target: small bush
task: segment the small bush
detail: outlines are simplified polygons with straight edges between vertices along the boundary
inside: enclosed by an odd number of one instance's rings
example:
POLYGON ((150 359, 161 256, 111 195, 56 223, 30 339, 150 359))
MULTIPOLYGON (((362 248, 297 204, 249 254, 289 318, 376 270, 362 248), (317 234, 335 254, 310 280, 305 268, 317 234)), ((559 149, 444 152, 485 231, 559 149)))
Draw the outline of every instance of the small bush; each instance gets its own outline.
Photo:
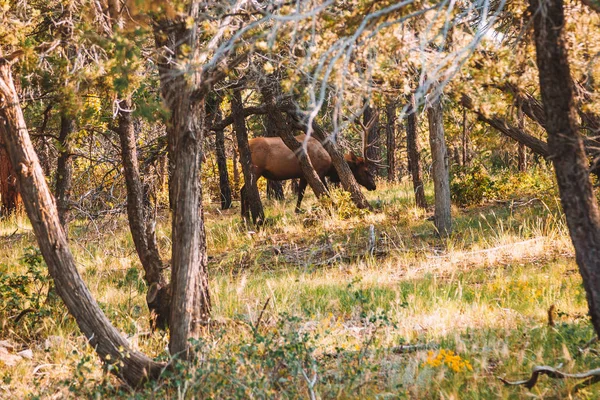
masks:
POLYGON ((485 168, 480 164, 476 164, 470 167, 455 167, 452 174, 451 185, 451 198, 458 206, 465 206, 479 204, 494 196, 496 192, 495 184, 485 168))

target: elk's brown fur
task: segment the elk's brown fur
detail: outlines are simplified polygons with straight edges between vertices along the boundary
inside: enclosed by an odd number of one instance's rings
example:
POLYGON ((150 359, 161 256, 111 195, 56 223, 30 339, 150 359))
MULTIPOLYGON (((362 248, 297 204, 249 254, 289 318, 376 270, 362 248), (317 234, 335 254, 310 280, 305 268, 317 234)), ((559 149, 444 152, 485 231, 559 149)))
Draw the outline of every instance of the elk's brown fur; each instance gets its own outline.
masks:
MULTIPOLYGON (((284 180, 300 178, 296 211, 300 210, 300 206, 307 183, 304 177, 297 157, 285 144, 280 137, 261 137, 249 140, 252 163, 251 170, 256 180, 262 176, 268 179, 275 180, 284 180)), ((340 182, 339 178, 329 155, 317 139, 310 137, 306 144, 307 152, 314 169, 323 182, 326 175, 332 182, 340 182)), ((345 159, 358 183, 370 190, 376 190, 374 178, 368 167, 367 161, 361 157, 357 157, 353 154, 346 154, 345 159)), ((306 136, 302 134, 295 137, 300 143, 304 143, 306 136)), ((245 204, 242 198, 242 205, 243 211, 245 204)))

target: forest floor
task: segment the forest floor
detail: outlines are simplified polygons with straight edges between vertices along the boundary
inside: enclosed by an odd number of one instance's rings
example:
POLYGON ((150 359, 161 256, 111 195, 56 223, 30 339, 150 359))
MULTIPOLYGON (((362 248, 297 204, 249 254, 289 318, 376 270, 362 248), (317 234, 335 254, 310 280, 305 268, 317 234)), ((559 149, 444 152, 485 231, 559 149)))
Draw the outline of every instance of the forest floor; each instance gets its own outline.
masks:
MULTIPOLYGON (((193 368, 179 364, 168 378, 135 393, 107 373, 59 300, 46 300, 49 282, 27 219, 21 215, 0 223, 0 398, 122 397, 126 398, 311 398, 452 398, 598 398, 600 390, 597 386, 577 387, 581 381, 541 378, 535 388, 507 387, 497 378, 526 379, 535 365, 559 366, 564 372, 580 372, 600 366, 596 345, 585 346, 594 337, 573 250, 553 187, 540 193, 514 191, 509 199, 461 209, 453 208, 454 233, 449 239, 438 239, 429 215, 413 206, 412 190, 407 182, 391 185, 381 182, 377 191, 367 194, 376 211, 360 214, 349 205, 346 197, 336 192, 340 211, 316 202, 312 194, 306 198, 304 215, 293 214, 293 194, 285 202, 266 201, 267 226, 250 230, 240 222, 238 207, 222 213, 212 203, 206 207, 211 291, 214 322, 198 346, 201 354, 193 368)), ((76 220, 70 229, 71 245, 84 279, 109 318, 142 352, 166 360, 167 337, 159 332, 150 333, 143 280, 124 215, 93 222, 76 220)), ((163 255, 170 254, 170 227, 165 217, 157 229, 163 255)))

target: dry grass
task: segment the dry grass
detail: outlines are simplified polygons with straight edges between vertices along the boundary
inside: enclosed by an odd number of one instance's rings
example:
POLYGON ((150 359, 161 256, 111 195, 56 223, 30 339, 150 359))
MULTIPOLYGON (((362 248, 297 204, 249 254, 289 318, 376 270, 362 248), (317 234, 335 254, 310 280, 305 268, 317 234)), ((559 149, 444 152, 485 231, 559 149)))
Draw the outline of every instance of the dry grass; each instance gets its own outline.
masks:
MULTIPOLYGON (((260 323, 268 333, 288 314, 299 318, 298 330, 310 335, 321 378, 315 389, 320 396, 350 398, 390 397, 433 398, 563 397, 568 396, 595 397, 598 391, 593 387, 572 394, 574 383, 544 380, 530 392, 520 388, 505 388, 495 376, 523 377, 535 364, 564 365, 565 371, 578 371, 599 364, 593 353, 576 350, 594 335, 587 319, 585 299, 566 228, 552 196, 527 203, 499 203, 455 212, 455 234, 447 240, 437 238, 426 214, 413 206, 409 184, 390 185, 382 183, 377 193, 369 193, 371 202, 379 207, 375 213, 343 219, 308 196, 305 215, 293 215, 292 201, 268 203, 269 225, 260 230, 248 229, 240 222, 237 210, 221 212, 209 204, 206 211, 214 321, 227 333, 212 332, 215 338, 210 347, 217 353, 252 340, 252 330, 266 301, 270 299, 260 323), (327 362, 329 355, 340 351, 360 354, 362 362, 361 383, 355 386, 332 383, 335 375, 352 363, 351 357, 327 362), (474 369, 455 371, 450 364, 436 365, 431 361, 440 349, 451 350, 474 369), (403 343, 428 345, 432 348, 400 355, 390 350, 403 343), (553 304, 558 311, 554 328, 547 325, 547 311, 553 304), (376 235, 374 246, 369 246, 371 225, 376 235)), ((117 382, 103 373, 96 357, 59 303, 47 315, 14 323, 14 316, 0 310, 6 321, 1 325, 0 338, 33 351, 33 358, 9 367, 0 363, 0 397, 22 398, 31 395, 52 398, 94 393, 118 395, 118 389, 109 388, 117 382), (82 384, 73 390, 73 381, 82 384)), ((143 282, 136 272, 139 267, 124 217, 94 224, 81 221, 72 227, 72 247, 85 280, 111 320, 142 350, 154 356, 165 357, 166 338, 159 333, 140 337, 140 333, 149 332, 143 282)), ((20 259, 34 238, 23 216, 0 223, 0 273, 25 274, 27 267, 20 259)), ((166 256, 170 248, 168 220, 161 220, 158 240, 166 256)), ((295 397, 295 393, 277 388, 275 397, 295 397)), ((307 397, 307 388, 300 377, 298 392, 307 397)), ((177 392, 166 390, 168 396, 178 398, 177 392)), ((136 396, 126 390, 121 397, 136 396)))

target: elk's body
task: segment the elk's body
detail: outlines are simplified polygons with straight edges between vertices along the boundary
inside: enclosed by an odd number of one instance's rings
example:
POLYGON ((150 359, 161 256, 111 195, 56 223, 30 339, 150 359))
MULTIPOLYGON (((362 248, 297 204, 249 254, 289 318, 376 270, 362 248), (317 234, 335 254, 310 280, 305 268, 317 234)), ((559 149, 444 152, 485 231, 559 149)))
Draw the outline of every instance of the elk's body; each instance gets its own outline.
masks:
MULTIPOLYGON (((280 137, 261 137, 252 139, 249 142, 251 154, 253 172, 257 178, 263 176, 268 179, 281 181, 290 179, 303 178, 303 174, 298 160, 296 156, 285 144, 280 137)), ((316 139, 312 137, 308 139, 307 148, 307 152, 313 167, 321 179, 328 173, 331 166, 331 159, 328 153, 316 139)), ((305 135, 296 136, 297 140, 302 143, 305 139, 305 135)))
MULTIPOLYGON (((307 184, 296 156, 285 144, 280 137, 261 137, 249 140, 252 164, 251 166, 253 174, 256 180, 262 176, 268 179, 277 180, 300 179, 296 211, 299 211, 305 188, 307 184)), ((317 139, 310 137, 306 143, 308 156, 314 169, 323 182, 326 175, 333 182, 339 182, 339 178, 329 155, 317 139)), ((344 156, 358 183, 364 186, 369 190, 375 190, 376 186, 372 175, 364 158, 355 156, 351 153, 344 156)), ((295 137, 301 143, 305 142, 306 137, 304 134, 295 137)), ((245 209, 244 198, 242 200, 242 213, 245 209)))

